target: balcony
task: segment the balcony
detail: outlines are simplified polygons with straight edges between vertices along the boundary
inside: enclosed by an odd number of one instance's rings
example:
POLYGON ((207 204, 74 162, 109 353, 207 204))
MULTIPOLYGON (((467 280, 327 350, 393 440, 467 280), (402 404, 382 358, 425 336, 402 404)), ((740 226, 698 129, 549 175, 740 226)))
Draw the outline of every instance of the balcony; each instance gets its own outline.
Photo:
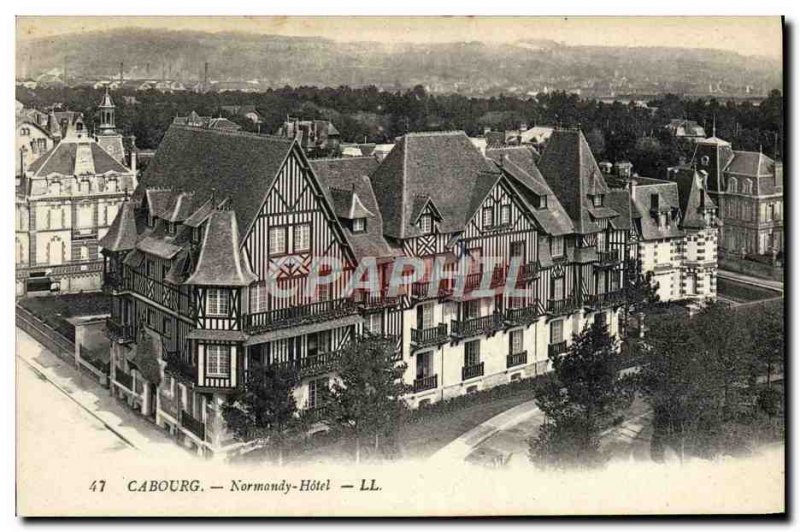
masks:
POLYGON ((506 358, 507 368, 511 368, 513 367, 527 364, 527 351, 523 351, 519 353, 508 354, 506 358))
POLYGON ((444 344, 448 341, 448 332, 446 324, 441 324, 432 328, 422 329, 411 329, 411 342, 413 347, 417 349, 425 347, 444 344))
POLYGON ((624 293, 620 290, 616 291, 598 294, 589 294, 584 296, 584 303, 586 307, 593 309, 607 308, 622 305, 625 301, 624 293))
POLYGON ((359 291, 354 294, 354 301, 360 308, 365 309, 373 310, 390 307, 395 307, 400 301, 400 297, 396 296, 388 296, 386 291, 375 292, 365 291, 359 291))
POLYGON ((341 350, 323 352, 293 360, 273 364, 273 365, 295 370, 300 378, 313 376, 329 372, 335 369, 341 354, 341 350))
POLYGON ((442 298, 450 296, 453 292, 452 287, 450 287, 448 283, 443 280, 440 283, 438 289, 435 289, 433 294, 431 294, 431 287, 434 281, 418 281, 411 284, 411 295, 413 300, 420 301, 431 299, 442 298))
POLYGON ((461 338, 480 335, 490 335, 503 328, 505 323, 503 314, 498 313, 494 313, 490 315, 462 320, 452 320, 451 325, 451 333, 454 337, 461 338))
POLYGON ((559 315, 572 313, 580 308, 580 303, 577 297, 570 297, 572 298, 556 299, 552 299, 548 300, 547 312, 552 315, 559 315))
POLYGON ((559 355, 567 352, 567 341, 566 340, 556 343, 552 343, 548 345, 548 356, 554 356, 559 355))
POLYGON ((357 312, 357 306, 353 300, 344 298, 326 301, 321 301, 313 303, 245 315, 245 331, 249 334, 255 334, 266 331, 328 320, 357 312))
POLYGON ((98 234, 97 228, 72 228, 72 240, 87 240, 96 239, 98 234))
POLYGON ((127 373, 120 367, 115 368, 114 380, 119 384, 131 391, 135 390, 134 389, 133 384, 133 379, 131 374, 127 373))
POLYGON ((415 379, 413 385, 413 392, 416 393, 438 388, 438 375, 435 374, 430 376, 415 379))
POLYGON ((538 303, 536 303, 530 306, 521 308, 507 309, 505 317, 506 321, 513 325, 528 325, 537 319, 542 315, 539 308, 538 303))
POLYGON ((506 283, 508 271, 508 266, 496 266, 493 271, 490 282, 490 288, 504 287, 506 283))
POLYGON ((190 414, 183 409, 181 412, 181 426, 187 429, 201 440, 205 442, 205 427, 204 423, 196 419, 190 414))
POLYGON ((523 282, 529 282, 539 278, 540 274, 540 268, 538 262, 529 262, 522 265, 520 269, 519 280, 523 282))
POLYGON ((128 343, 134 341, 135 337, 135 329, 133 325, 124 325, 110 318, 106 318, 106 327, 109 337, 112 341, 116 341, 120 343, 128 343))
POLYGON ((123 288, 123 277, 121 272, 113 271, 109 271, 104 274, 103 278, 103 282, 102 289, 105 293, 114 293, 119 290, 123 288))
POLYGON ((484 375, 484 362, 481 362, 475 365, 467 366, 462 367, 462 381, 482 376, 484 375))
POLYGON ((166 363, 165 372, 171 374, 184 380, 188 380, 194 383, 197 379, 196 368, 187 361, 183 360, 178 352, 168 352, 163 356, 166 363))
POLYGON ((596 266, 602 268, 606 268, 613 267, 620 263, 619 253, 615 250, 610 251, 597 251, 597 259, 596 266))

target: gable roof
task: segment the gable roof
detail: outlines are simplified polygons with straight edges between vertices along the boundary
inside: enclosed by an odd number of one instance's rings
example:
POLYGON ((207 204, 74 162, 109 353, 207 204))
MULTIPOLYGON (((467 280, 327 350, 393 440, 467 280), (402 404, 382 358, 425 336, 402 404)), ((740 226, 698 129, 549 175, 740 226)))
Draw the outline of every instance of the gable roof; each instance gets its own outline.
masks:
POLYGON ((148 165, 140 181, 140 188, 167 187, 177 191, 193 191, 196 197, 207 198, 213 195, 221 200, 228 199, 230 209, 235 213, 240 239, 254 220, 269 189, 293 146, 293 140, 233 131, 192 127, 173 124, 167 131, 152 160, 148 165))
POLYGON ((462 231, 472 214, 499 177, 500 173, 495 166, 481 155, 463 131, 410 133, 400 138, 393 149, 371 176, 372 184, 384 222, 384 233, 393 238, 407 238, 419 235, 419 229, 414 226, 412 217, 415 197, 428 195, 441 213, 440 231, 447 233, 462 231))
POLYGON ((189 284, 211 286, 246 286, 257 280, 257 276, 251 271, 247 261, 242 259, 239 244, 239 234, 235 214, 231 211, 222 211, 216 210, 211 215, 208 220, 196 268, 192 274, 184 283, 189 284))
POLYGON ((334 206, 337 216, 346 217, 355 213, 349 212, 340 212, 342 207, 351 208, 355 197, 364 209, 362 213, 366 219, 366 231, 362 233, 354 233, 348 228, 344 229, 345 237, 357 258, 370 257, 388 257, 398 255, 399 250, 390 245, 383 236, 384 230, 383 219, 368 175, 378 167, 378 161, 371 157, 360 158, 314 159, 309 161, 312 170, 321 183, 325 195, 334 206))
POLYGON ((667 212, 672 213, 680 209, 677 183, 671 181, 642 177, 635 177, 632 182, 631 195, 634 207, 637 213, 636 217, 639 221, 642 237, 646 240, 652 240, 679 237, 683 235, 678 223, 671 223, 661 228, 651 212, 651 198, 654 193, 659 197, 659 212, 667 212))
POLYGON ((581 130, 568 130, 560 129, 554 131, 538 165, 542 174, 574 223, 576 233, 585 234, 599 231, 599 227, 593 220, 589 195, 607 194, 609 190, 597 163, 581 130))

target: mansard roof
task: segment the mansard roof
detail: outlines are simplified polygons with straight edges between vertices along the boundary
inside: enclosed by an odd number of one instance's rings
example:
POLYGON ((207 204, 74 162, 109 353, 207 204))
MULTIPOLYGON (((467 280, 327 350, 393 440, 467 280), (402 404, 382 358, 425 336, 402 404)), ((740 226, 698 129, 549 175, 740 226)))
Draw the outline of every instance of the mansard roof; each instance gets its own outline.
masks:
POLYGON ((733 152, 734 156, 730 163, 725 170, 726 172, 740 175, 756 177, 772 177, 775 163, 774 160, 760 152, 743 151, 735 150, 733 152))
POLYGON ((216 210, 211 215, 208 220, 196 268, 190 277, 186 280, 186 284, 210 286, 246 286, 257 280, 257 276, 251 271, 247 261, 242 258, 239 243, 239 234, 235 213, 229 210, 216 210))
MULTIPOLYGON (((594 221, 592 214, 592 205, 588 196, 608 194, 609 190, 595 159, 581 130, 555 130, 538 164, 542 174, 574 223, 576 233, 585 234, 599 231, 599 227, 594 221)), ((605 212, 600 216, 605 217, 612 214, 605 212)))
POLYGON ((636 177, 631 188, 632 199, 640 225, 642 237, 647 240, 652 240, 679 237, 683 235, 678 222, 671 223, 663 227, 659 226, 658 219, 651 211, 651 199, 654 194, 658 196, 658 212, 677 212, 680 208, 677 183, 659 179, 641 177, 636 177))
POLYGON ((497 180, 501 173, 475 147, 463 131, 451 132, 410 133, 400 138, 393 149, 371 176, 371 180, 384 221, 384 232, 387 236, 400 239, 416 236, 420 234, 412 219, 415 197, 428 194, 442 215, 439 228, 444 233, 462 231, 474 211, 497 180))
POLYGON ((344 233, 349 244, 358 258, 369 257, 387 257, 396 255, 400 252, 390 245, 383 236, 384 228, 383 219, 368 175, 378 167, 378 161, 370 156, 360 158, 316 159, 309 161, 312 170, 319 179, 326 197, 333 204, 338 216, 345 214, 349 216, 362 213, 366 219, 366 231, 362 233, 353 233, 349 228, 345 228, 344 233), (361 212, 350 212, 355 197, 365 210, 361 212), (346 212, 337 212, 346 207, 346 212))
POLYGON ((235 213, 240 239, 255 219, 267 193, 293 146, 293 140, 248 133, 177 125, 173 123, 167 131, 153 158, 141 179, 141 185, 144 189, 161 187, 194 192, 196 197, 205 198, 215 196, 221 200, 228 199, 228 208, 235 213))
POLYGON ((114 252, 131 250, 135 248, 138 236, 135 215, 135 205, 129 200, 123 202, 117 215, 106 233, 98 242, 101 247, 110 251, 114 252))
POLYGON ((68 176, 88 174, 97 175, 113 172, 124 174, 128 174, 132 171, 124 166, 95 142, 90 140, 76 142, 72 141, 62 141, 40 157, 30 165, 29 170, 36 177, 45 177, 52 174, 57 174, 68 176))

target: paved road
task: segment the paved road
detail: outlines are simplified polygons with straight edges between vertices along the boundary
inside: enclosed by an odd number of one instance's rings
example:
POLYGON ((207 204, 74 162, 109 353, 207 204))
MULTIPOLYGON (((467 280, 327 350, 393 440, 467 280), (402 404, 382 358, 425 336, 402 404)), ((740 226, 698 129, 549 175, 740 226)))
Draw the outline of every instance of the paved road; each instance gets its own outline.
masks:
POLYGON ((18 444, 20 460, 45 460, 53 456, 68 459, 72 456, 85 460, 86 455, 114 454, 124 458, 134 452, 180 460, 191 460, 192 456, 170 439, 166 433, 110 396, 108 390, 100 386, 98 382, 48 351, 26 333, 17 328, 17 380, 18 444))
MULTIPOLYGON (((536 406, 534 401, 529 401, 500 414, 469 431, 435 453, 430 459, 439 461, 466 462, 497 466, 503 463, 510 466, 528 464, 528 438, 536 433, 543 421, 543 414, 536 406)), ((606 431, 601 437, 601 444, 612 454, 612 460, 637 461, 650 461, 650 442, 652 435, 652 413, 647 405, 637 398, 626 415, 626 419, 621 424, 606 431)))
POLYGON ((737 272, 725 270, 718 270, 718 277, 764 288, 776 290, 783 293, 784 289, 784 283, 781 281, 751 276, 737 272))

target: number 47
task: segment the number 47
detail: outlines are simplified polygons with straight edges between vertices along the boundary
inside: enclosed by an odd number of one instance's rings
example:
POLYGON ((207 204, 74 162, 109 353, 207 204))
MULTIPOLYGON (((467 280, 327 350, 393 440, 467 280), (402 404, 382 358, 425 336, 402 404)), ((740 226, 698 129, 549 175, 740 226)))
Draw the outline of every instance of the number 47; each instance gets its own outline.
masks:
POLYGON ((89 490, 95 492, 103 492, 105 487, 106 481, 104 480, 96 480, 91 483, 89 490))

